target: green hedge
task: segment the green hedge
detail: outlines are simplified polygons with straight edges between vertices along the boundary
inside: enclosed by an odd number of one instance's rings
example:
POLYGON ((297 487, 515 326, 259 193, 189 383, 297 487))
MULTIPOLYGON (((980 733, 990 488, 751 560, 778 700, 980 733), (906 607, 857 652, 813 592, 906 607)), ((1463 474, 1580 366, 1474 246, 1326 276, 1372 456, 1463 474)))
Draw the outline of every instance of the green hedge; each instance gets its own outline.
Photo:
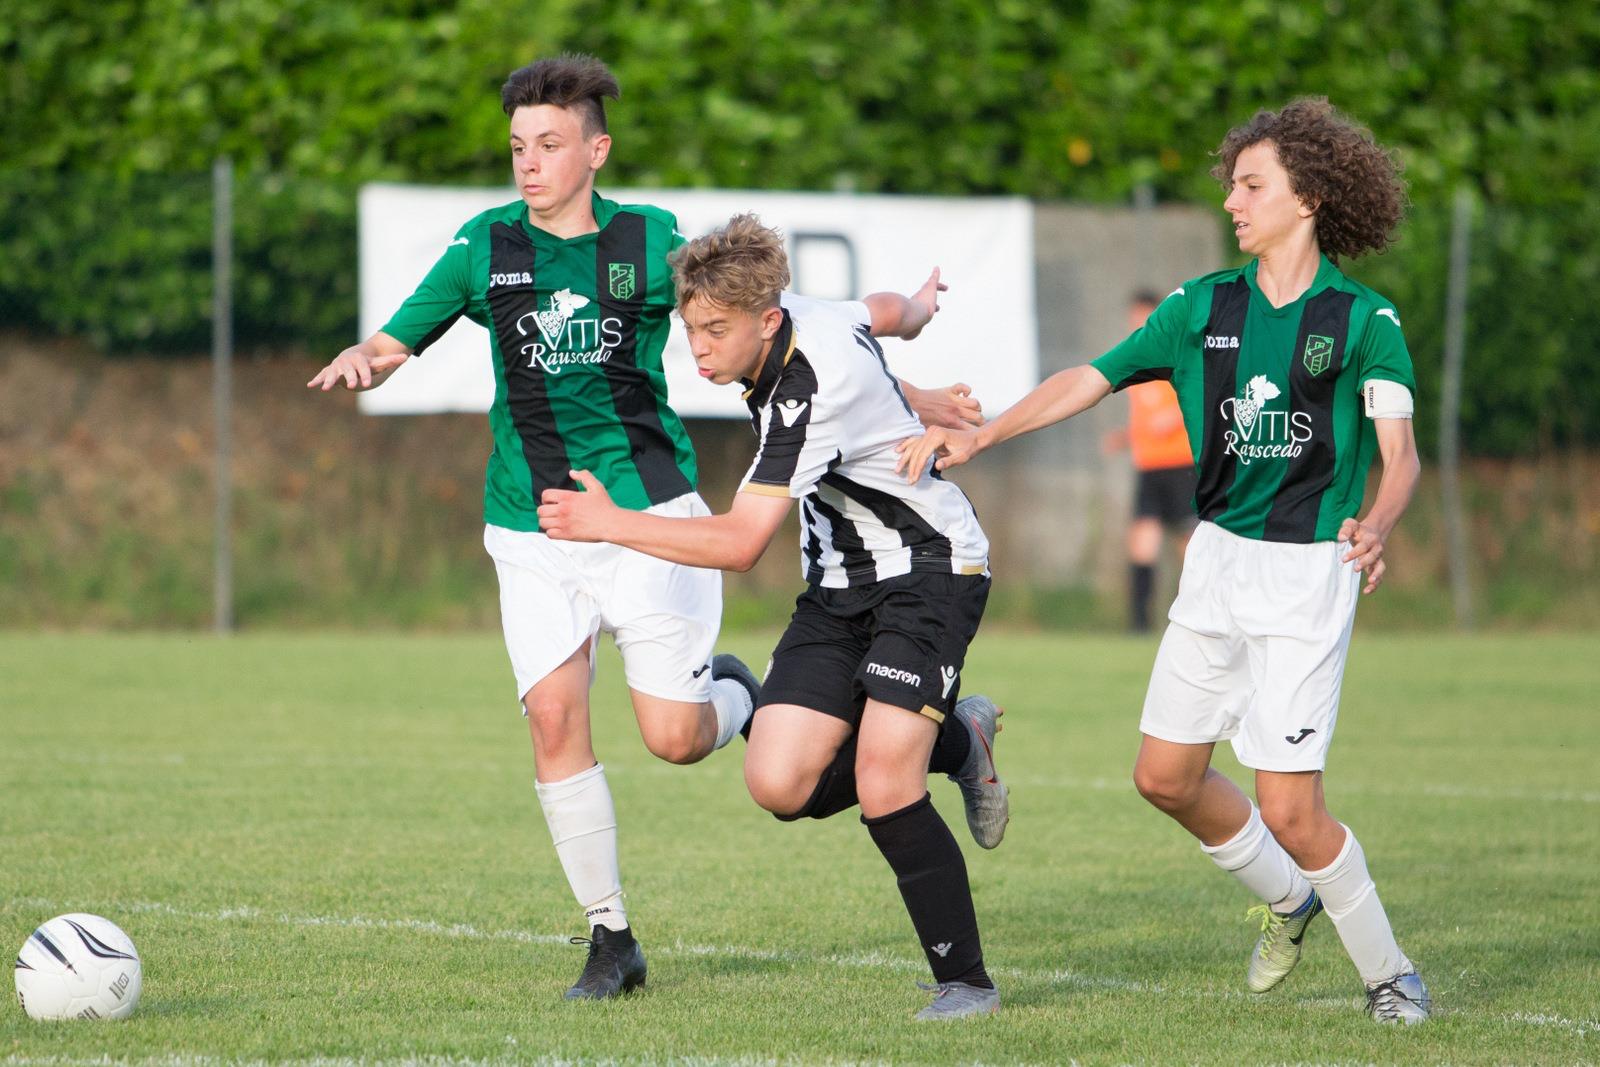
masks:
POLYGON ((225 0, 201 6, 184 0, 11 0, 0 20, 0 308, 10 321, 92 336, 106 348, 203 349, 209 304, 208 166, 223 153, 239 166, 237 332, 242 344, 334 349, 354 337, 354 196, 359 183, 375 179, 490 184, 507 174, 497 88, 510 68, 566 48, 607 57, 625 87, 613 117, 612 183, 965 194, 1012 193, 1047 199, 1123 200, 1142 182, 1164 199, 1216 203, 1207 154, 1230 124, 1300 93, 1326 93, 1401 151, 1417 208, 1403 247, 1355 271, 1400 305, 1425 381, 1436 380, 1445 277, 1445 205, 1458 182, 1475 189, 1483 206, 1473 292, 1467 438, 1470 447, 1503 453, 1600 439, 1600 394, 1578 361, 1600 348, 1600 317, 1591 298, 1600 275, 1600 84, 1600 6, 1548 0, 1326 0, 1317 6, 1263 1, 1085 0, 1075 3, 957 0, 937 5, 879 0, 763 2, 546 0, 532 7, 479 0, 444 5, 378 0, 225 0))

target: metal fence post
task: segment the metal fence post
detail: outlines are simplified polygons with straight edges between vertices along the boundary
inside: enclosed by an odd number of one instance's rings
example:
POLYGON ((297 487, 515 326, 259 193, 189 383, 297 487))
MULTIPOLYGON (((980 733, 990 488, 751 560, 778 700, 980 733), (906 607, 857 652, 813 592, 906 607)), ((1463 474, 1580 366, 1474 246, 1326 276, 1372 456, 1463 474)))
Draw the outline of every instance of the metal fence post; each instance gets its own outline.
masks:
POLYGON ((214 420, 216 439, 214 542, 214 631, 220 634, 230 633, 234 627, 231 520, 231 404, 232 350, 231 295, 231 246, 233 170, 230 158, 222 157, 213 163, 213 274, 212 341, 214 420))
POLYGON ((1461 385, 1470 266, 1470 236, 1474 196, 1464 184, 1456 190, 1453 208, 1441 391, 1440 466, 1443 517, 1454 614, 1457 628, 1471 629, 1475 622, 1469 572, 1468 537, 1460 484, 1460 447, 1459 426, 1461 385))

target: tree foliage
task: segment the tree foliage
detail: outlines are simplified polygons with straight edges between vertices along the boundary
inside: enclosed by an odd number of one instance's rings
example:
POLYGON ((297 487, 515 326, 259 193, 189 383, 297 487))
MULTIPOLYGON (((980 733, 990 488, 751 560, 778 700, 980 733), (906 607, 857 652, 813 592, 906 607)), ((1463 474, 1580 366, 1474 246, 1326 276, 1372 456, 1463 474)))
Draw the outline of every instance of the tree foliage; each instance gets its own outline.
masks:
POLYGON ((1400 152, 1416 206, 1400 249, 1353 269, 1400 304, 1424 381, 1436 381, 1446 274, 1447 200, 1464 183, 1481 202, 1472 294, 1467 408, 1470 446, 1500 452, 1600 438, 1600 389, 1583 370, 1600 341, 1600 315, 1590 298, 1600 274, 1600 78, 1600 7, 1549 0, 1215 0, 952 0, 936 6, 895 0, 630 0, 545 0, 534 8, 491 1, 259 0, 12 0, 0 16, 0 142, 7 146, 0 214, 0 302, 13 320, 93 335, 106 346, 183 347, 205 337, 209 300, 208 166, 224 153, 238 164, 238 333, 247 343, 334 346, 354 335, 354 188, 371 179, 492 184, 507 174, 497 88, 510 68, 559 50, 588 50, 610 61, 625 90, 612 112, 611 183, 964 194, 1011 193, 1046 199, 1121 200, 1142 183, 1165 199, 1216 203, 1208 156, 1230 124, 1300 94, 1326 94, 1400 152))

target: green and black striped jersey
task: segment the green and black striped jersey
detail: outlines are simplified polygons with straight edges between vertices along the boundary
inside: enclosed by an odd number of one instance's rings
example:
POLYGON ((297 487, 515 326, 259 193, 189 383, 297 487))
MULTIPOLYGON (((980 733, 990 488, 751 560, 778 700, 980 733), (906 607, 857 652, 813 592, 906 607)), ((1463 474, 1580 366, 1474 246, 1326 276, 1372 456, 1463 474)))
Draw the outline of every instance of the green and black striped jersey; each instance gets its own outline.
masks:
POLYGON ((669 407, 662 361, 675 295, 666 255, 683 241, 672 215, 654 207, 619 205, 596 195, 592 201, 599 232, 563 240, 531 225, 522 200, 487 211, 465 224, 419 286, 382 329, 420 354, 463 315, 488 329, 497 390, 489 414, 494 446, 486 471, 485 522, 525 532, 538 530, 537 507, 544 488, 575 488, 569 470, 591 470, 620 506, 638 510, 694 491, 697 474, 692 445, 677 414, 669 407))
POLYGON ((1275 309, 1256 286, 1257 262, 1190 280, 1165 299, 1143 327, 1092 364, 1118 389, 1150 379, 1170 379, 1178 394, 1199 477, 1195 503, 1199 516, 1243 537, 1269 541, 1303 543, 1335 539, 1342 521, 1357 514, 1364 495, 1366 474, 1376 450, 1376 430, 1364 414, 1361 391, 1370 380, 1395 382, 1414 392, 1414 373, 1397 314, 1389 300, 1348 278, 1324 256, 1311 286, 1299 299, 1275 309))

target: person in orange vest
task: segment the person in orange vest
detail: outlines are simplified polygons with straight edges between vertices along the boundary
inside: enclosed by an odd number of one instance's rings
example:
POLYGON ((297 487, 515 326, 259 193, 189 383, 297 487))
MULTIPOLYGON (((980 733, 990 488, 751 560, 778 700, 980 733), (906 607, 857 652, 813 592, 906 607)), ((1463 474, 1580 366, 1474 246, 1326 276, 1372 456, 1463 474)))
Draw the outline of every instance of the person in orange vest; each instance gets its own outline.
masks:
MULTIPOLYGON (((1197 522, 1193 501, 1197 483, 1196 470, 1177 395, 1169 381, 1151 381, 1128 388, 1130 415, 1128 426, 1106 435, 1107 452, 1130 448, 1136 472, 1134 516, 1127 533, 1127 550, 1130 563, 1130 629, 1141 634, 1151 630, 1150 606, 1164 529, 1174 535, 1180 559, 1197 522)), ((1129 306, 1129 329, 1138 331, 1162 299, 1150 291, 1135 292, 1129 306)))

